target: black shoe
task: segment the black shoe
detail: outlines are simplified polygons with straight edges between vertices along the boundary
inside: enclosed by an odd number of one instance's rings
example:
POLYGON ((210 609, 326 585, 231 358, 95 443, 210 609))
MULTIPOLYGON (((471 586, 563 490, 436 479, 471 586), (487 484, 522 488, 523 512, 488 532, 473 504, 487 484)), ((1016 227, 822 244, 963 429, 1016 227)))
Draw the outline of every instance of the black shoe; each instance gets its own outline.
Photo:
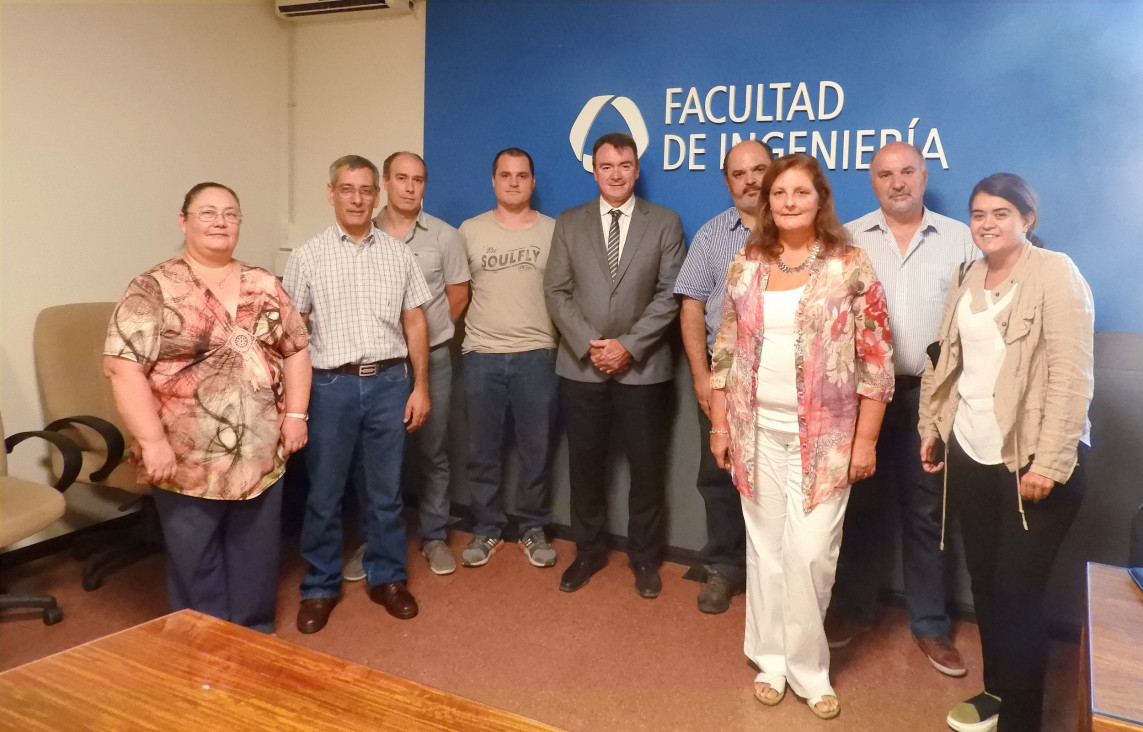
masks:
POLYGON ((576 559, 563 573, 560 584, 560 591, 573 592, 587 584, 591 576, 605 567, 607 563, 607 555, 577 555, 576 559))
POLYGON ((657 597, 661 591, 662 585, 657 564, 650 562, 639 562, 631 564, 635 575, 635 588, 642 597, 650 599, 657 597))

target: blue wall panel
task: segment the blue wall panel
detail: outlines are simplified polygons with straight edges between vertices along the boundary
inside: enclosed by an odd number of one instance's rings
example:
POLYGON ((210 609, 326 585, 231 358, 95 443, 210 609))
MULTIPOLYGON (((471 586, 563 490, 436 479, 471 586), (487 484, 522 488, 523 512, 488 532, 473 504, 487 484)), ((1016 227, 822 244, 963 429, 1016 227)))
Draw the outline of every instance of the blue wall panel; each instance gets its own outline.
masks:
MULTIPOLYGON (((815 136, 838 139, 830 177, 843 221, 876 207, 865 169, 872 153, 857 154, 858 135, 875 150, 885 129, 907 136, 913 119, 914 140, 930 154, 929 207, 965 221, 968 194, 975 181, 1000 169, 1024 175, 1042 196, 1040 233, 1049 246, 1071 254, 1095 290, 1098 330, 1143 333, 1143 301, 1134 282, 1143 268, 1139 231, 1143 230, 1143 63, 1143 2, 707 2, 432 0, 428 11, 425 130, 425 149, 431 180, 426 208, 454 224, 493 206, 489 167, 494 152, 509 145, 526 148, 537 161, 537 207, 551 216, 598 193, 568 140, 572 126, 587 101, 602 94, 628 98, 640 112, 650 139, 641 159, 639 194, 680 212, 688 238, 709 217, 729 205, 719 169, 722 136, 776 135, 775 148, 810 147, 815 136), (681 144, 706 151, 674 168, 681 144), (746 87, 752 94, 750 118, 736 124, 727 113, 743 116, 746 87), (823 111, 817 106, 821 82, 828 82, 823 111), (693 86, 701 112, 685 104, 693 86), (731 85, 737 93, 733 110, 727 110, 731 85), (793 98, 803 83, 809 98, 793 98), (783 116, 775 120, 781 87, 783 116), (759 84, 763 90, 761 114, 757 106, 759 84)), ((611 104, 603 108, 587 133, 587 146, 599 134, 626 126, 611 104)))

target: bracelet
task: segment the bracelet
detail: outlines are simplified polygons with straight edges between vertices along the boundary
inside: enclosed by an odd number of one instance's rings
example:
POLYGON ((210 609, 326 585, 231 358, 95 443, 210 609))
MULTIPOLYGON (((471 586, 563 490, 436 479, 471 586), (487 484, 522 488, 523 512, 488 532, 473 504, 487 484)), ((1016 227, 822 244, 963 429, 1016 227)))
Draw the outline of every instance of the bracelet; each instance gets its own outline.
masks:
POLYGON ((721 430, 711 429, 709 433, 711 435, 729 435, 729 430, 721 430))
POLYGON ((287 412, 284 416, 303 420, 308 423, 309 415, 305 413, 291 413, 287 412))

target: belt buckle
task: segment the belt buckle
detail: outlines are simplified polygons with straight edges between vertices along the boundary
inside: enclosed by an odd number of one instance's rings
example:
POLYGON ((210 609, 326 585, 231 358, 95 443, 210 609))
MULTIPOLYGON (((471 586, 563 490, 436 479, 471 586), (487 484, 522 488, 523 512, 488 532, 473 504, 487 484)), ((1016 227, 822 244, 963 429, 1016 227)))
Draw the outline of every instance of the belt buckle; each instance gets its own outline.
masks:
POLYGON ((360 365, 357 374, 362 377, 370 377, 376 375, 378 368, 375 363, 360 365))

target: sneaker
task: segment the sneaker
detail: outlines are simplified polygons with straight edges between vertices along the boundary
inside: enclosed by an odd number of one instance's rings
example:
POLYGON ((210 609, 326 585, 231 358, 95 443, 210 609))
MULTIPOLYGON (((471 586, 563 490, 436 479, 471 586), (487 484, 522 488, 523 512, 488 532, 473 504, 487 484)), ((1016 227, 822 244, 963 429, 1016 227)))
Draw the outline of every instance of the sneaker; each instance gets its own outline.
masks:
POLYGON ((950 711, 946 719, 948 726, 958 732, 990 732, 997 727, 1001 699, 984 691, 976 696, 958 704, 950 711))
POLYGON ((829 649, 837 649, 845 646, 852 642, 856 637, 871 630, 873 626, 843 617, 831 615, 827 615, 824 624, 824 628, 829 649))
POLYGON ((456 569, 456 562, 451 554, 445 541, 441 540, 430 540, 423 545, 421 552, 422 556, 428 561, 431 571, 438 575, 447 575, 453 573, 456 569))
POLYGON ((961 677, 966 675, 967 670, 962 656, 947 636, 922 637, 914 636, 915 641, 935 668, 942 673, 952 677, 961 677))
POLYGON ((728 578, 716 572, 708 572, 707 579, 703 585, 697 598, 698 609, 703 613, 712 614, 719 614, 724 612, 730 607, 732 595, 737 594, 734 587, 728 578))
POLYGON ((344 580, 352 582, 366 579, 366 573, 363 566, 363 558, 366 548, 366 544, 362 543, 344 566, 343 573, 344 580))
POLYGON ((501 546, 501 539, 487 536, 474 535, 467 547, 463 551, 461 556, 463 567, 477 567, 486 564, 492 555, 501 546))
POLYGON ((557 562, 558 558, 556 551, 546 538, 544 531, 541 527, 533 527, 525 532, 524 536, 520 539, 520 544, 528 560, 533 566, 545 568, 554 566, 557 562))

